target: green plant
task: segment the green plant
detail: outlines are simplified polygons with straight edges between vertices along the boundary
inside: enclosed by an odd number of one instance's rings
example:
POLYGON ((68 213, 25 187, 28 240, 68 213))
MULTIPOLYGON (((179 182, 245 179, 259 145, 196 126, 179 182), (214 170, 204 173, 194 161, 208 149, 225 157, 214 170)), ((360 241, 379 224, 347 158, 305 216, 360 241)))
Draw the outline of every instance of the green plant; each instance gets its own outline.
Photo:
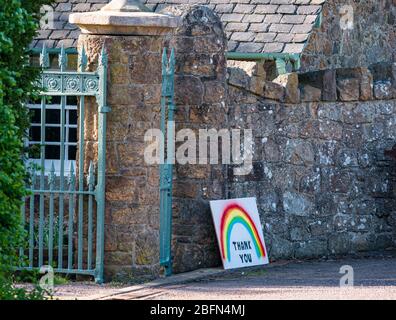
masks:
POLYGON ((54 277, 54 285, 64 285, 69 283, 69 279, 67 277, 60 275, 55 274, 54 277))
POLYGON ((46 295, 50 295, 51 294, 42 289, 38 286, 36 286, 30 290, 20 287, 16 287, 14 283, 10 280, 6 280, 2 279, 4 280, 0 280, 0 299, 5 300, 43 300, 47 299, 46 295))
MULTIPOLYGON (((14 281, 17 283, 29 283, 37 285, 38 284, 40 279, 40 278, 44 275, 39 272, 39 269, 35 269, 31 270, 22 270, 17 272, 14 276, 14 281)), ((68 284, 69 282, 69 278, 65 275, 54 274, 54 285, 61 285, 68 284)))
POLYGON ((35 80, 39 73, 39 69, 28 66, 28 48, 35 34, 39 24, 41 6, 52 1, 47 0, 0 0, 0 299, 25 298, 38 298, 41 294, 22 293, 23 289, 14 288, 10 276, 13 266, 17 261, 17 249, 22 242, 24 234, 20 219, 20 209, 22 205, 22 198, 27 195, 25 184, 28 177, 23 162, 23 145, 22 141, 29 124, 28 112, 24 104, 28 100, 37 97, 39 89, 35 87, 35 80))
MULTIPOLYGON (((49 219, 47 216, 44 220, 44 223, 42 228, 43 236, 43 248, 47 249, 49 248, 50 236, 50 226, 49 219)), ((57 248, 59 244, 59 223, 58 219, 54 219, 53 226, 53 248, 57 248)), ((35 248, 39 248, 39 225, 35 223, 33 235, 34 233, 34 240, 35 248)), ((67 230, 66 226, 63 226, 64 241, 63 243, 67 244, 68 239, 67 238, 67 230)), ((28 248, 28 240, 26 242, 26 246, 24 247, 28 248)), ((27 224, 26 228, 26 232, 29 226, 27 224)))

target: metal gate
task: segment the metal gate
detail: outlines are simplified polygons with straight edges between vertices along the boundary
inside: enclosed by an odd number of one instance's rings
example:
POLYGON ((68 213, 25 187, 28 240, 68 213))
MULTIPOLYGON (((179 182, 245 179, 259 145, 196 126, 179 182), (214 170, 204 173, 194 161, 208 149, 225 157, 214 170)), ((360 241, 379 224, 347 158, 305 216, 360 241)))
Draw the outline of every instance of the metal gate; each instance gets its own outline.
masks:
POLYGON ((173 172, 174 155, 175 151, 173 142, 165 143, 173 139, 175 129, 174 124, 174 114, 175 110, 174 93, 175 54, 173 48, 168 59, 166 47, 163 52, 162 61, 162 81, 161 104, 161 122, 160 124, 164 142, 161 147, 160 162, 160 263, 165 269, 165 274, 168 276, 172 274, 172 261, 171 246, 172 224, 172 206, 173 172))
POLYGON ((60 51, 58 59, 60 69, 50 69, 49 52, 43 47, 40 57, 42 72, 39 84, 42 88, 41 96, 35 111, 38 115, 36 140, 39 154, 31 171, 30 194, 25 200, 21 213, 27 236, 26 245, 20 249, 21 262, 19 269, 31 270, 48 265, 53 267, 55 272, 70 274, 93 275, 98 283, 103 281, 105 184, 106 136, 106 114, 110 111, 106 104, 107 64, 107 56, 103 48, 98 60, 98 66, 96 72, 86 72, 87 57, 83 48, 78 58, 78 70, 68 70, 68 56, 63 47, 60 51), (93 112, 98 116, 95 125, 97 129, 97 154, 84 173, 84 163, 86 163, 85 116, 92 103, 86 105, 86 97, 95 97, 98 109, 93 112), (70 125, 71 109, 67 102, 70 97, 74 97, 77 105, 75 125, 70 125), (72 144, 69 139, 72 134, 76 135, 75 152, 70 156, 72 144), (53 148, 58 157, 58 161, 48 160, 48 154, 53 148), (48 101, 49 97, 57 101, 58 106, 48 101), (48 111, 56 109, 59 118, 55 115, 48 111), (58 139, 55 143, 54 136, 58 139))

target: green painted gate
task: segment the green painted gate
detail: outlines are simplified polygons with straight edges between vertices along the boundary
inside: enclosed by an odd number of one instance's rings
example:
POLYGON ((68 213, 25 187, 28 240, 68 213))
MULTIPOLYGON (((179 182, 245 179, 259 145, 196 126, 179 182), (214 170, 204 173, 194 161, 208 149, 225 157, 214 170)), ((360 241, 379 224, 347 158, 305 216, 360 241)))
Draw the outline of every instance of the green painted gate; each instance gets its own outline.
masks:
MULTIPOLYGON (((58 59, 60 69, 50 69, 50 61, 48 52, 44 46, 40 58, 42 72, 39 84, 42 88, 40 100, 33 111, 37 114, 36 132, 30 140, 36 140, 39 155, 31 166, 30 194, 26 199, 21 213, 27 236, 26 246, 20 249, 21 262, 19 269, 34 269, 49 265, 53 267, 55 272, 70 274, 92 275, 97 282, 103 282, 105 185, 106 133, 106 115, 110 111, 106 104, 107 56, 103 49, 98 61, 97 71, 86 73, 87 57, 83 48, 78 58, 78 70, 68 70, 68 56, 63 47, 60 51, 58 59), (85 127, 86 101, 87 97, 95 97, 97 104, 97 157, 86 172, 82 169, 86 156, 85 127), (71 124, 74 117, 69 103, 70 97, 76 100, 75 124, 71 124), (56 154, 57 161, 47 160, 51 152, 56 154), (71 143, 71 135, 75 135, 75 143, 71 143)), ((86 106, 92 108, 92 103, 86 106)))
POLYGON ((172 201, 173 179, 173 165, 175 156, 174 143, 164 143, 172 139, 175 131, 174 122, 174 113, 176 109, 174 99, 174 84, 175 62, 175 54, 173 48, 168 59, 166 47, 163 52, 162 61, 162 81, 161 104, 161 122, 160 124, 164 142, 161 147, 160 162, 160 265, 164 267, 166 276, 172 275, 172 259, 171 246, 172 224, 172 201))

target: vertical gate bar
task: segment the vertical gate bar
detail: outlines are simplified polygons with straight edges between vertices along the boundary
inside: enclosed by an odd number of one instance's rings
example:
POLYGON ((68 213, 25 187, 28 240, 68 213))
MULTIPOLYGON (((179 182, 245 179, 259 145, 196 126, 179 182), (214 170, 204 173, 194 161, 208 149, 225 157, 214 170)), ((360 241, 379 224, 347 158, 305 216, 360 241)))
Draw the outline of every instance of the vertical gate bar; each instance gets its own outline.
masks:
MULTIPOLYGON (((33 192, 30 196, 29 211, 29 261, 29 267, 31 268, 33 267, 33 263, 34 241, 34 196, 33 192)), ((34 169, 32 170, 31 183, 31 190, 34 190, 36 181, 36 173, 34 169)))
MULTIPOLYGON (((26 199, 27 198, 23 197, 20 212, 21 210, 21 221, 23 228, 23 230, 25 230, 26 222, 25 223, 26 217, 25 218, 26 203, 26 199)), ((23 266, 24 254, 24 249, 26 248, 25 243, 25 237, 23 237, 23 241, 19 250, 19 254, 20 266, 23 266)))
POLYGON ((168 80, 167 73, 167 51, 164 47, 162 58, 162 79, 161 102, 161 112, 160 129, 162 133, 163 138, 163 142, 160 148, 160 266, 166 266, 168 261, 167 257, 166 238, 166 230, 164 229, 166 216, 165 218, 165 211, 167 198, 165 194, 167 190, 166 179, 165 149, 166 125, 166 89, 168 80))
MULTIPOLYGON (((174 123, 174 113, 175 109, 174 100, 174 74, 175 60, 173 48, 168 61, 166 47, 163 52, 162 63, 162 75, 163 79, 162 86, 161 109, 161 130, 165 138, 166 135, 166 161, 160 165, 160 264, 165 267, 165 272, 166 276, 172 275, 171 235, 172 237, 172 195, 174 152, 174 136, 175 132, 174 123), (167 127, 166 124, 166 117, 167 119, 167 127)), ((161 150, 161 158, 165 156, 165 143, 161 150)))
POLYGON ((52 266, 53 262, 53 250, 54 228, 54 193, 53 193, 55 182, 56 177, 55 172, 54 162, 52 161, 51 169, 49 177, 50 196, 49 203, 49 229, 48 250, 48 265, 52 266))
MULTIPOLYGON (((87 264, 87 268, 89 271, 92 267, 92 261, 93 245, 92 243, 93 239, 92 235, 93 215, 92 213, 93 209, 93 196, 90 194, 88 198, 88 251, 87 264)), ((89 167, 88 180, 87 182, 88 186, 88 191, 91 192, 94 190, 94 185, 95 181, 93 164, 91 160, 89 167)))
MULTIPOLYGON (((85 97, 80 95, 79 121, 79 162, 78 166, 79 174, 79 193, 80 191, 78 209, 79 207, 78 220, 78 269, 82 270, 83 260, 83 202, 84 198, 82 192, 84 189, 84 133, 85 101, 85 97)), ((87 64, 87 58, 84 47, 83 45, 81 52, 78 57, 78 71, 82 72, 85 71, 87 64)), ((83 81, 81 81, 81 92, 83 92, 83 81)))
POLYGON ((98 176, 96 192, 97 210, 97 225, 96 256, 96 275, 95 280, 99 283, 103 282, 104 249, 104 222, 105 200, 105 185, 106 151, 106 128, 107 112, 109 112, 106 99, 107 77, 107 56, 104 45, 103 45, 99 60, 99 66, 98 70, 100 77, 100 89, 98 105, 99 110, 98 115, 99 120, 98 137, 98 176))
POLYGON ((167 132, 168 136, 167 141, 168 139, 167 170, 168 188, 167 192, 166 221, 167 238, 168 256, 168 264, 166 270, 166 275, 168 276, 172 275, 172 260, 171 249, 172 227, 172 209, 173 177, 173 165, 175 158, 175 136, 174 138, 175 133, 174 112, 175 111, 174 98, 174 70, 175 64, 174 49, 172 49, 169 60, 168 81, 167 86, 168 120, 168 128, 167 132))
MULTIPOLYGON (((66 97, 61 95, 61 118, 60 151, 60 183, 59 187, 60 191, 64 191, 64 171, 65 145, 65 113, 66 97)), ((59 241, 58 248, 58 268, 62 269, 63 265, 63 240, 64 206, 64 194, 60 192, 59 197, 59 214, 58 237, 59 241)), ((63 45, 59 57, 59 65, 62 73, 66 69, 67 61, 66 56, 63 45)), ((61 88, 63 93, 63 81, 61 81, 61 88)))
POLYGON ((84 96, 81 96, 80 99, 79 122, 79 168, 78 166, 79 174, 79 200, 78 209, 79 207, 78 218, 78 269, 82 270, 83 260, 83 195, 82 193, 84 189, 84 170, 83 166, 84 156, 84 125, 85 103, 84 96))
POLYGON ((75 180, 74 167, 73 163, 71 163, 70 170, 70 174, 68 184, 69 182, 69 208, 68 212, 69 216, 68 225, 68 270, 72 270, 73 260, 73 232, 74 210, 74 194, 71 192, 75 191, 75 180))
MULTIPOLYGON (((65 111, 66 97, 61 96, 61 118, 60 151, 60 175, 59 190, 64 192, 65 186, 64 168, 65 148, 65 111)), ((62 268, 63 264, 63 241, 64 207, 64 194, 60 192, 59 197, 59 206, 58 229, 58 268, 62 268)))
MULTIPOLYGON (((46 97, 42 95, 41 102, 41 128, 40 151, 40 190, 44 190, 45 176, 45 138, 46 132, 45 133, 46 126, 45 128, 46 118, 46 97)), ((44 219, 44 215, 45 207, 44 209, 45 201, 45 195, 42 193, 40 193, 39 212, 39 239, 38 243, 39 247, 39 254, 38 265, 40 268, 43 264, 43 237, 44 219)))

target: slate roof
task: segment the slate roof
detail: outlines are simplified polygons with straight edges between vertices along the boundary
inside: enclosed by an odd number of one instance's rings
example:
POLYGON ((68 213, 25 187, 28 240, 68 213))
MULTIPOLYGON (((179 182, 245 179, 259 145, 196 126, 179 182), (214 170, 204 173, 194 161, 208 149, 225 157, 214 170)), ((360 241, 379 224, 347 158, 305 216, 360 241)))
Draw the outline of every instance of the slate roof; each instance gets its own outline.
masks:
MULTIPOLYGON (((160 11, 166 6, 187 3, 191 4, 197 3, 209 6, 220 16, 225 28, 228 37, 229 51, 233 52, 256 53, 301 53, 321 13, 324 0, 142 0, 146 5, 156 11, 160 11)), ((41 48, 44 40, 48 47, 60 47, 63 43, 64 47, 75 47, 79 31, 75 26, 68 23, 68 17, 71 12, 97 11, 110 0, 58 0, 54 7, 54 21, 48 28, 41 30, 31 46, 41 48)))

